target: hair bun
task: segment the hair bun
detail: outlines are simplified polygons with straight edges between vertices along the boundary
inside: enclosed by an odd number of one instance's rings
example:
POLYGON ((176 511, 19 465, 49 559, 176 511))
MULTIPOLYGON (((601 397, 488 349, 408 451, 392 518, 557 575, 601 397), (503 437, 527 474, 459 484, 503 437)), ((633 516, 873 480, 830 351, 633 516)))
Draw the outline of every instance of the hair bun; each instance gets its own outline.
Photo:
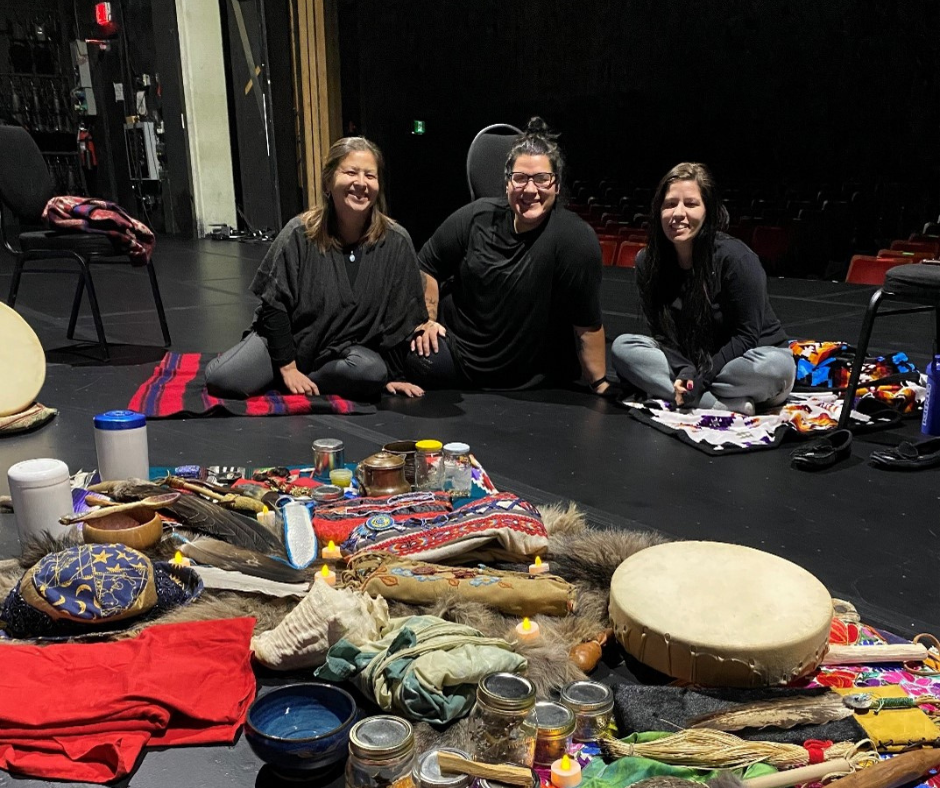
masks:
POLYGON ((527 136, 533 136, 542 137, 549 140, 554 140, 558 135, 552 133, 547 123, 539 116, 535 116, 530 119, 526 125, 524 133, 527 136))

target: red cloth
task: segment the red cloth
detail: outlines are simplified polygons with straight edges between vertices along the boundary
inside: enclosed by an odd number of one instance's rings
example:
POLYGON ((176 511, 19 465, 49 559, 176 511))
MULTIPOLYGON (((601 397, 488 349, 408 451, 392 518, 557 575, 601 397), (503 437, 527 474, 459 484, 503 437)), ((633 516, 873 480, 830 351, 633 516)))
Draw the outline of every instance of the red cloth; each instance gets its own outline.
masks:
POLYGON ((40 778, 102 783, 129 775, 145 746, 231 743, 245 719, 257 687, 250 663, 250 643, 255 621, 249 618, 151 626, 135 638, 114 642, 41 646, 0 645, 0 768, 40 778))
POLYGON ((161 418, 177 416, 200 417, 222 412, 244 416, 264 416, 318 414, 350 414, 376 413, 376 406, 352 402, 336 395, 323 395, 313 396, 286 394, 274 390, 242 400, 220 399, 209 394, 205 385, 205 366, 216 356, 212 354, 184 353, 167 353, 147 380, 138 389, 129 403, 129 409, 142 413, 149 418, 161 418))

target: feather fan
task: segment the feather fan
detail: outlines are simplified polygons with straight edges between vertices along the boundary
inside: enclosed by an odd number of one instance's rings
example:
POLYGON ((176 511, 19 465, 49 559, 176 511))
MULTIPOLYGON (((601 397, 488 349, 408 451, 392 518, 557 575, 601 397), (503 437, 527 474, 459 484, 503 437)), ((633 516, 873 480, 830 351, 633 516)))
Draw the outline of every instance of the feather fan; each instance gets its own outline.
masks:
POLYGON ((821 695, 793 697, 742 704, 727 709, 693 718, 687 722, 686 728, 704 728, 721 731, 735 731, 747 728, 768 728, 789 729, 800 725, 821 724, 848 718, 855 712, 844 703, 843 696, 830 692, 821 695))
POLYGON ((181 545, 180 550, 185 556, 198 562, 222 569, 241 573, 278 582, 292 584, 305 582, 306 578, 304 572, 256 551, 234 546, 222 541, 208 537, 198 537, 181 545))
MULTIPOLYGON (((182 494, 176 501, 162 509, 170 513, 188 529, 209 535, 233 545, 250 549, 263 553, 284 555, 284 547, 278 537, 252 518, 225 509, 194 494, 182 494)), ((106 491, 117 500, 132 501, 168 492, 168 488, 139 480, 129 480, 95 485, 95 489, 106 491)))

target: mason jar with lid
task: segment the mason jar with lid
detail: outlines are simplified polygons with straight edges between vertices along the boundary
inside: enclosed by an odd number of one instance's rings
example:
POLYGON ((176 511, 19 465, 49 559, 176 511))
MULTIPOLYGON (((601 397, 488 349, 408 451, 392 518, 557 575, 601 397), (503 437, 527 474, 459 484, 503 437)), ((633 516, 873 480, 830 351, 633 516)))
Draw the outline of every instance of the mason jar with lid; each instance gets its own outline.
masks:
POLYGON ((569 750, 575 728, 575 716, 571 709, 559 703, 551 701, 540 701, 535 704, 536 718, 538 728, 534 759, 535 765, 545 767, 562 758, 569 750))
POLYGON ((613 693, 610 687, 602 683, 588 680, 571 682, 560 691, 560 702, 571 709, 575 716, 575 728, 573 736, 574 741, 583 742, 596 741, 605 734, 611 721, 614 703, 613 693))
POLYGON ((421 440, 416 442, 415 470, 416 488, 423 491, 441 491, 443 487, 444 476, 442 442, 435 440, 421 440))
POLYGON ((459 749, 442 747, 428 750, 420 754, 416 761, 413 773, 414 788, 471 788, 474 784, 474 779, 468 775, 452 773, 442 774, 437 756, 439 752, 446 752, 469 760, 469 754, 459 749))
POLYGON ((472 479, 472 466, 470 456, 470 448, 468 444, 460 442, 451 442, 443 446, 444 491, 449 492, 455 497, 466 497, 470 495, 472 479))
POLYGON ((469 732, 474 760, 495 764, 509 763, 532 768, 538 727, 535 709, 535 688, 528 679, 511 673, 499 672, 485 676, 478 684, 475 705, 471 711, 469 719, 469 732))
POLYGON ((346 768, 345 788, 414 788, 413 771, 415 760, 415 746, 413 729, 409 721, 390 715, 377 715, 361 720, 350 730, 349 755, 346 768))

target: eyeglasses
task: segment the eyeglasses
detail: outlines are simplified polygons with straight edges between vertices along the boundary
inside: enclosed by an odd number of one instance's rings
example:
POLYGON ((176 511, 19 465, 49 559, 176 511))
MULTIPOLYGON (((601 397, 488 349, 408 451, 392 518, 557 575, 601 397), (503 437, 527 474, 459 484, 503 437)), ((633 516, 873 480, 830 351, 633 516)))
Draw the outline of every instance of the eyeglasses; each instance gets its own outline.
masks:
POLYGON ((524 172, 515 171, 510 173, 510 181, 515 189, 524 189, 531 180, 538 189, 546 189, 553 185, 556 179, 556 174, 549 172, 542 172, 533 174, 529 174, 524 172))

